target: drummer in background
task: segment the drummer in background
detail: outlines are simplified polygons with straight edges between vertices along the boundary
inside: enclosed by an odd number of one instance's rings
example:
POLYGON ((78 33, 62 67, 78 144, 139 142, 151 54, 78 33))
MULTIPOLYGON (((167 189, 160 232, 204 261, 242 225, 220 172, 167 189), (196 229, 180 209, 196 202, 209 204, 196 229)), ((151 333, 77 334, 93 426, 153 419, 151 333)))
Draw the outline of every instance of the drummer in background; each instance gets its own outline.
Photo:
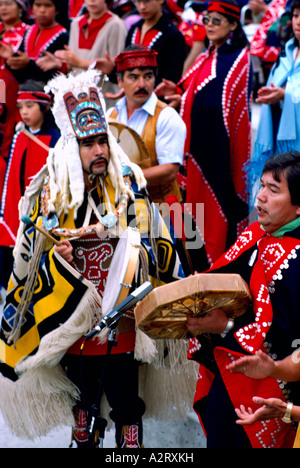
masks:
POLYGON ((300 264, 299 260, 300 242, 300 152, 290 152, 273 156, 266 162, 261 179, 261 188, 257 198, 258 221, 249 226, 242 234, 234 245, 215 263, 210 271, 220 273, 239 273, 249 286, 254 305, 240 318, 228 318, 221 309, 212 310, 203 318, 188 318, 188 328, 191 334, 198 337, 190 340, 189 357, 201 363, 200 371, 195 398, 195 408, 206 430, 208 447, 221 448, 292 447, 295 437, 295 430, 292 424, 286 424, 289 414, 284 422, 281 418, 253 422, 255 424, 245 426, 236 424, 235 408, 243 407, 254 413, 258 407, 253 401, 253 396, 259 396, 265 399, 276 398, 284 402, 293 401, 295 405, 299 405, 300 391, 300 382, 289 383, 269 378, 258 380, 243 375, 230 372, 230 364, 242 356, 253 355, 260 350, 267 353, 274 360, 283 360, 293 352, 299 338, 300 320, 299 312, 300 302, 300 264))
MULTIPOLYGON (((156 51, 139 45, 130 45, 115 58, 117 77, 119 86, 125 95, 116 103, 115 107, 108 110, 108 115, 110 119, 118 121, 134 130, 142 139, 150 157, 149 166, 147 161, 142 161, 143 172, 147 182, 147 187, 151 200, 160 206, 162 215, 169 227, 180 256, 181 261, 186 275, 194 271, 194 265, 192 261, 192 254, 194 254, 194 244, 191 243, 193 250, 190 254, 186 244, 181 239, 181 232, 174 233, 174 228, 170 216, 181 216, 182 205, 178 205, 182 200, 181 194, 177 178, 178 171, 183 162, 184 145, 186 136, 186 126, 176 110, 159 100, 154 92, 158 68, 156 51)), ((182 231, 183 222, 180 218, 180 231, 182 231)))
POLYGON ((183 153, 186 134, 186 128, 184 122, 176 111, 159 100, 154 92, 155 83, 157 72, 157 51, 134 45, 128 47, 115 58, 119 87, 124 90, 125 96, 117 102, 114 108, 109 109, 107 113, 110 118, 118 121, 135 130, 144 142, 151 158, 151 167, 144 169, 144 175, 147 181, 147 187, 151 200, 156 203, 164 203, 170 195, 175 195, 180 202, 181 197, 177 179, 178 170, 183 161, 183 153))
MULTIPOLYGON (((89 340, 84 347, 82 359, 80 355, 85 334, 101 319, 101 304, 111 260, 116 252, 118 228, 126 229, 129 225, 143 232, 140 257, 144 252, 143 271, 137 269, 135 283, 143 283, 148 278, 155 283, 159 279, 163 284, 182 277, 180 263, 167 230, 157 217, 158 211, 148 211, 148 198, 144 191, 146 183, 140 168, 131 163, 114 139, 108 127, 103 104, 95 87, 100 78, 98 72, 90 71, 67 77, 60 75, 49 83, 49 88, 54 94, 53 112, 62 135, 49 159, 49 166, 36 176, 23 199, 21 214, 30 214, 27 201, 31 207, 41 199, 43 212, 33 209, 32 216, 41 216, 48 229, 58 237, 63 236, 60 246, 42 246, 43 260, 40 266, 38 297, 32 296, 30 307, 23 321, 16 318, 17 334, 13 331, 9 309, 19 310, 15 300, 14 287, 19 288, 18 281, 25 281, 25 290, 35 289, 35 283, 29 284, 30 274, 26 271, 35 260, 27 262, 28 252, 20 252, 30 237, 28 229, 23 232, 21 223, 19 241, 16 249, 15 266, 4 310, 1 349, 1 388, 5 394, 5 387, 11 396, 20 387, 7 380, 16 378, 14 371, 16 362, 10 362, 9 358, 19 347, 20 340, 27 343, 27 350, 22 345, 19 353, 39 358, 35 375, 39 373, 39 360, 44 352, 45 363, 42 379, 43 393, 34 379, 27 378, 21 401, 26 406, 26 395, 28 390, 30 402, 36 399, 31 394, 38 390, 36 409, 33 415, 18 411, 26 419, 15 418, 19 429, 22 425, 26 433, 36 423, 50 431, 50 422, 67 425, 68 404, 73 414, 69 399, 73 384, 81 390, 80 398, 75 394, 76 404, 74 408, 75 426, 73 434, 79 448, 91 447, 87 430, 91 420, 91 406, 96 403, 100 377, 107 350, 107 336, 100 340, 89 340), (43 343, 51 336, 51 350, 43 351, 30 333, 31 317, 36 317, 39 300, 43 302, 42 306, 44 322, 39 323, 39 336, 43 343), (53 358, 66 369, 68 380, 60 388, 58 379, 52 373, 53 358), (120 198, 128 204, 124 216, 120 217, 120 198), (155 238, 150 235, 151 226, 160 224, 160 229, 155 238), (104 229, 94 234, 89 230, 97 224, 104 229), (36 417, 39 405, 44 405, 48 409, 36 417), (144 205, 143 220, 136 217, 144 205), (55 389, 54 401, 48 399, 55 389), (8 334, 14 344, 10 345, 7 340, 8 334), (50 378, 52 388, 46 388, 50 378), (87 290, 81 295, 85 283, 87 290), (31 338, 25 339, 29 332, 31 338), (61 328, 65 332, 60 336, 61 328)), ((136 341, 135 319, 132 313, 120 320, 116 334, 117 346, 113 347, 104 381, 104 391, 111 408, 110 418, 115 422, 117 448, 140 448, 143 442, 142 419, 146 405, 139 396, 138 381, 139 351, 148 361, 157 354, 155 346, 144 334, 136 341)), ((16 398, 12 397, 13 408, 1 408, 2 412, 16 410, 16 398)), ((36 256, 39 248, 35 242, 32 250, 36 256)))

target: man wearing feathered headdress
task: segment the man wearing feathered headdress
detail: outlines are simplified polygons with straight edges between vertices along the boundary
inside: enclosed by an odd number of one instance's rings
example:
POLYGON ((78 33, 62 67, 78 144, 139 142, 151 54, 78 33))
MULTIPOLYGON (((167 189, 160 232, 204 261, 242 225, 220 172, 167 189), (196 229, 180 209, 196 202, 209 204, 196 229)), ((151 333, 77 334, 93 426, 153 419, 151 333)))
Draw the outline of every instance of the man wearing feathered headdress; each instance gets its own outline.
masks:
MULTIPOLYGON (((48 88, 54 95, 53 113, 62 136, 48 158, 47 165, 37 174, 20 202, 20 215, 30 216, 31 224, 21 222, 15 250, 15 267, 9 283, 0 336, 0 406, 7 423, 18 436, 32 438, 43 435, 58 425, 67 424, 74 426, 74 438, 79 446, 92 446, 89 433, 91 410, 97 401, 99 375, 107 352, 107 332, 85 342, 84 337, 104 316, 104 303, 110 302, 121 279, 116 277, 113 285, 106 289, 109 271, 117 258, 116 276, 124 267, 123 251, 117 248, 129 231, 138 235, 139 256, 132 283, 132 289, 148 279, 156 286, 182 277, 181 266, 166 227, 148 196, 145 187, 145 180, 139 167, 129 161, 108 128, 103 100, 98 91, 99 75, 95 70, 90 70, 76 76, 59 76, 48 84, 48 88), (37 224, 59 241, 59 245, 54 245, 36 228, 37 224)), ((113 347, 104 381, 104 392, 111 409, 110 418, 115 422, 117 447, 138 447, 142 445, 142 419, 146 406, 138 391, 138 362, 150 362, 162 356, 155 343, 136 328, 131 311, 118 322, 116 333, 117 346, 113 347)), ((188 389, 189 369, 182 360, 184 369, 177 377, 184 380, 184 389, 188 389)), ((186 355, 181 343, 169 347, 168 360, 174 351, 186 355)), ((171 399, 163 393, 154 403, 156 409, 171 399)), ((178 406, 192 403, 182 390, 178 406)), ((168 377, 158 379, 165 386, 168 377)), ((171 380, 179 387, 174 375, 171 380)))

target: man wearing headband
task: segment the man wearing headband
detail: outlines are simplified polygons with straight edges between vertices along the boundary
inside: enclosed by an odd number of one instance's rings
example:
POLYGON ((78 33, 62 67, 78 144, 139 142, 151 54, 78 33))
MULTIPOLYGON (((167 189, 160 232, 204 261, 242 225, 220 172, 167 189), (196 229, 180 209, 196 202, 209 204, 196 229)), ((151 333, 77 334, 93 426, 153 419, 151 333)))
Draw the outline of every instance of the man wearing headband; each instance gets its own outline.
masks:
POLYGON ((164 203, 170 195, 175 195, 180 202, 181 198, 177 181, 178 170, 183 161, 183 150, 186 133, 185 125, 176 111, 157 99, 154 90, 157 68, 157 53, 150 49, 131 46, 115 58, 119 86, 125 92, 125 96, 116 104, 115 108, 108 111, 110 118, 115 119, 135 130, 144 142, 150 156, 150 167, 143 167, 144 175, 147 181, 147 186, 151 199, 156 203, 164 203))
MULTIPOLYGON (((99 74, 93 70, 78 75, 60 76, 50 82, 48 87, 54 95, 53 113, 62 136, 48 158, 47 165, 33 180, 20 204, 20 215, 29 215, 34 223, 52 235, 51 241, 29 224, 21 223, 15 250, 15 266, 9 286, 2 325, 0 350, 2 403, 9 394, 13 405, 4 405, 1 410, 19 435, 34 438, 62 424, 74 426, 73 436, 79 447, 96 447, 99 442, 97 435, 100 411, 94 412, 93 407, 98 408, 99 377, 111 410, 109 416, 115 422, 117 447, 122 448, 137 448, 142 446, 142 417, 148 400, 154 399, 156 409, 163 405, 164 386, 156 382, 173 384, 182 389, 181 400, 188 401, 186 383, 189 379, 185 360, 182 372, 175 375, 167 369, 152 369, 156 390, 150 388, 145 402, 139 397, 138 378, 139 362, 154 362, 162 357, 152 340, 135 328, 135 322, 132 310, 128 310, 118 323, 111 351, 106 372, 102 374, 108 351, 108 328, 104 329, 98 336, 85 342, 85 337, 113 307, 120 282, 128 294, 148 279, 155 283, 163 284, 182 277, 181 266, 167 229, 144 191, 146 183, 140 168, 131 162, 117 143, 108 127, 103 98, 99 93, 99 74), (135 237, 128 246, 138 253, 138 262, 131 265, 132 276, 117 280, 106 290, 109 270, 117 262, 116 275, 128 267, 126 235, 135 237), (15 374, 20 364, 22 368, 19 380, 15 374), (60 241, 59 245, 53 245, 53 237, 60 241), (107 301, 112 304, 105 309, 107 301)), ((171 361, 185 355, 186 351, 180 347, 167 355, 171 361)), ((101 417, 107 413, 101 406, 101 417)))

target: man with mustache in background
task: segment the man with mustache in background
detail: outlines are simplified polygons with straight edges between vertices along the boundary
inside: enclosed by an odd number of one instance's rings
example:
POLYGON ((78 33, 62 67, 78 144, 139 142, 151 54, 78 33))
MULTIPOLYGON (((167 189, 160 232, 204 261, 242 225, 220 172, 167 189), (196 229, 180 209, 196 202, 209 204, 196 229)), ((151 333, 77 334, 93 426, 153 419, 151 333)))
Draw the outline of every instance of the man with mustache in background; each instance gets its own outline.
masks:
POLYGON ((143 139, 151 160, 151 167, 143 168, 144 175, 147 181, 147 187, 152 201, 156 203, 162 203, 171 195, 176 196, 177 200, 182 201, 177 180, 177 174, 183 159, 183 153, 186 130, 184 122, 175 110, 159 100, 154 92, 157 69, 157 52, 137 45, 133 45, 128 47, 115 58, 116 68, 119 87, 124 90, 125 96, 117 102, 115 108, 108 110, 108 116, 131 128, 143 139))

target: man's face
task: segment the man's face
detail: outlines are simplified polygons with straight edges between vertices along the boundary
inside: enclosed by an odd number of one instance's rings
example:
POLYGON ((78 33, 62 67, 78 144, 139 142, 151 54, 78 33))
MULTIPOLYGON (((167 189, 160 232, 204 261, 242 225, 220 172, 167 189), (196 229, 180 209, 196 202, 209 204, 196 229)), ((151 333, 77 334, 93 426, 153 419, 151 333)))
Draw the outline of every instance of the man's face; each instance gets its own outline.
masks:
POLYGON ((84 173, 87 176, 91 174, 98 176, 105 174, 108 166, 110 156, 108 143, 107 140, 107 134, 100 136, 91 138, 87 138, 80 141, 79 149, 80 153, 80 156, 84 173))
POLYGON ((153 70, 148 68, 142 69, 136 68, 132 70, 125 70, 123 76, 123 81, 118 76, 118 82, 120 87, 124 90, 127 100, 129 100, 134 107, 138 108, 142 107, 149 98, 154 90, 155 82, 155 76, 153 70))
POLYGON ((292 204, 289 190, 287 180, 284 173, 282 173, 280 182, 277 182, 273 177, 272 172, 266 172, 261 179, 261 188, 257 197, 257 208, 258 220, 263 227, 268 232, 273 232, 300 216, 300 206, 292 204))

